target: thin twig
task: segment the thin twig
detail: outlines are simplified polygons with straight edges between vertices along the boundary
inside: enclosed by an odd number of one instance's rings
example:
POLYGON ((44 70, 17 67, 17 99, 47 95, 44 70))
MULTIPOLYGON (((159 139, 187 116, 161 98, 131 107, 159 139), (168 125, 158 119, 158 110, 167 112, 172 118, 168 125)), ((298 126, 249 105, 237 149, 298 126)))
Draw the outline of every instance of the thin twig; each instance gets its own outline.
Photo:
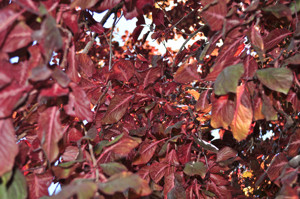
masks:
MULTIPOLYGON (((180 48, 177 54, 178 55, 182 52, 186 44, 197 34, 207 26, 205 25, 201 27, 191 34, 185 41, 180 48)), ((176 55, 173 61, 172 67, 176 66, 175 65, 176 59, 176 55)))
MULTIPOLYGON (((108 11, 105 15, 100 22, 100 23, 103 27, 104 25, 105 24, 112 13, 115 13, 115 16, 117 12, 121 7, 122 9, 122 7, 124 3, 122 2, 121 2, 118 4, 113 8, 108 11)), ((92 46, 95 40, 95 39, 98 35, 97 33, 93 33, 93 34, 90 41, 86 44, 85 48, 83 49, 81 53, 87 54, 92 46)), ((114 28, 114 25, 113 26, 114 28)))
POLYGON ((117 18, 117 14, 115 13, 113 24, 111 29, 110 38, 109 45, 110 49, 109 64, 109 72, 112 68, 112 53, 113 55, 112 48, 112 39, 113 33, 115 26, 115 25, 117 18))
POLYGON ((94 116, 94 120, 92 121, 96 122, 96 116, 98 111, 100 107, 100 103, 105 95, 108 91, 109 87, 111 86, 111 82, 109 81, 107 84, 106 88, 99 98, 98 99, 95 105, 96 107, 95 113, 94 116))
MULTIPOLYGON (((87 140, 89 151, 92 161, 93 165, 93 168, 96 169, 95 172, 95 181, 97 182, 99 179, 99 171, 97 167, 97 161, 95 157, 92 144, 91 145, 90 140, 87 140)), ((85 136, 89 136, 86 134, 88 134, 84 126, 82 124, 82 126, 84 130, 85 136)))

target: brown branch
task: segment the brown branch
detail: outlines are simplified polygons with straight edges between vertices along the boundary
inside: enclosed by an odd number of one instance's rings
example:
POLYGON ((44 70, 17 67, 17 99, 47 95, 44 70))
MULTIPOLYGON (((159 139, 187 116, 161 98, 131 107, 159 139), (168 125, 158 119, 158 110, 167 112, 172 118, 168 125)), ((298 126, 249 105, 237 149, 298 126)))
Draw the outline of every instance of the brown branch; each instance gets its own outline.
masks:
MULTIPOLYGON (((203 28, 207 26, 205 25, 201 27, 191 34, 185 41, 181 46, 178 52, 177 51, 177 55, 181 53, 183 50, 186 44, 196 35, 202 30, 205 29, 203 28)), ((175 67, 176 57, 176 55, 173 61, 172 67, 175 67)))
POLYGON ((96 107, 93 122, 94 120, 94 124, 96 121, 96 116, 98 111, 100 107, 100 103, 105 95, 108 91, 108 90, 111 85, 111 84, 110 80, 107 84, 106 88, 99 98, 98 99, 95 105, 96 107))
POLYGON ((63 32, 67 34, 68 38, 68 40, 67 40, 64 52, 62 61, 61 62, 60 67, 64 69, 65 68, 66 68, 67 61, 68 49, 69 49, 72 38, 72 33, 67 29, 60 26, 59 27, 63 32))
MULTIPOLYGON (((124 3, 122 2, 121 2, 118 4, 113 8, 108 11, 105 15, 100 22, 101 25, 103 26, 106 22, 112 13, 115 13, 116 16, 116 12, 121 8, 122 8, 122 7, 124 3)), ((93 33, 93 34, 90 41, 88 42, 84 48, 81 53, 87 54, 95 41, 95 39, 98 35, 97 33, 93 33)), ((114 28, 114 23, 113 26, 114 28)))
MULTIPOLYGON (((91 145, 90 140, 87 140, 89 150, 89 154, 90 153, 93 165, 93 168, 96 169, 95 172, 95 181, 97 182, 99 179, 99 171, 97 167, 97 161, 95 157, 92 144, 91 145)), ((82 126, 84 130, 85 136, 89 136, 87 134, 87 132, 84 126, 82 124, 82 126)))

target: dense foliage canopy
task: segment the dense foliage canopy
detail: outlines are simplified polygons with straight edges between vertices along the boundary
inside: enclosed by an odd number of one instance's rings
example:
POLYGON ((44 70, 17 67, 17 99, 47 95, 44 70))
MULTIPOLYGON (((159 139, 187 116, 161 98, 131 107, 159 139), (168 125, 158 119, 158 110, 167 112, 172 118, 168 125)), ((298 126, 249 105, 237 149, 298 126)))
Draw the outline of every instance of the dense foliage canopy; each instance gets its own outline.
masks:
POLYGON ((168 198, 172 199, 215 198, 298 198, 300 191, 299 185, 300 109, 300 45, 300 0, 173 0, 10 0, 0 0, 0 195, 2 199, 69 198, 168 198), (118 30, 114 27, 121 17, 138 19, 134 31, 122 36, 122 41, 112 41, 118 30), (148 44, 150 39, 165 44, 165 42, 184 37, 184 42, 178 51, 168 47, 164 55, 148 44), (58 181, 62 188, 55 195, 49 196, 48 187, 58 181), (109 28, 103 27, 109 17, 113 17, 113 25, 109 28), (97 21, 94 15, 105 11, 104 17, 97 21), (147 33, 142 32, 146 25, 150 27, 147 33), (151 24, 146 24, 145 18, 152 20, 151 24), (194 41, 193 45, 184 45, 189 41, 194 41), (217 138, 211 135, 218 132, 217 138))

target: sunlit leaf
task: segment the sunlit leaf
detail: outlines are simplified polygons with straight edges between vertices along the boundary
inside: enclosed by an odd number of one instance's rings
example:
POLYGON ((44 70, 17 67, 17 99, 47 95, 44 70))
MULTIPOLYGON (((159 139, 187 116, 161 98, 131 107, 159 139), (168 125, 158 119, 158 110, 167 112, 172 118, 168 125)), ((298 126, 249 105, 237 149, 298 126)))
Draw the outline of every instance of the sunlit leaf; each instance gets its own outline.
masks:
POLYGON ((206 165, 205 167, 204 163, 200 162, 188 162, 190 163, 186 163, 183 172, 184 170, 184 173, 190 176, 199 175, 203 178, 205 177, 207 170, 206 165))
POLYGON ((103 171, 106 175, 111 176, 118 173, 127 171, 127 169, 124 165, 117 162, 112 162, 108 163, 100 164, 100 166, 103 171))
POLYGON ((130 172, 121 172, 110 177, 106 182, 98 184, 98 188, 104 193, 110 195, 112 195, 117 192, 123 192, 129 189, 130 188, 135 191, 135 193, 139 195, 140 196, 146 196, 150 194, 151 193, 151 189, 149 188, 148 183, 137 175, 130 172))
POLYGON ((234 137, 237 141, 245 140, 248 135, 252 121, 253 115, 252 105, 249 92, 248 92, 245 87, 245 83, 237 88, 236 111, 235 109, 234 117, 230 126, 234 137))
POLYGON ((49 172, 42 174, 30 174, 26 176, 26 180, 28 185, 29 190, 28 193, 30 199, 38 199, 43 196, 48 196, 48 188, 50 185, 52 181, 53 177, 51 173, 49 172))
POLYGON ((293 75, 291 70, 286 68, 265 68, 267 69, 263 69, 257 70, 256 74, 258 78, 261 82, 263 84, 272 90, 286 94, 287 94, 292 84, 293 80, 293 75))
POLYGON ((215 128, 224 127, 226 130, 231 123, 233 119, 235 111, 235 102, 228 97, 230 96, 227 95, 216 98, 217 97, 213 95, 212 98, 212 111, 211 122, 211 126, 215 128))
POLYGON ((236 89, 238 85, 238 81, 244 72, 244 69, 243 64, 236 64, 238 65, 233 65, 225 68, 218 76, 214 84, 214 90, 216 95, 225 95, 230 92, 235 93, 236 93, 236 89))

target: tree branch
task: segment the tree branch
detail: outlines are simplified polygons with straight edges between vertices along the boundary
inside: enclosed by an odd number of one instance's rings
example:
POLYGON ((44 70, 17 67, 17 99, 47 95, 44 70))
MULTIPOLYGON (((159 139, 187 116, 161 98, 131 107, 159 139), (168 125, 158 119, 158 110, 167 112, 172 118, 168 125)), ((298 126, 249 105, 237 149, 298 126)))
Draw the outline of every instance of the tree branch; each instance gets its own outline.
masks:
MULTIPOLYGON (((177 54, 178 55, 182 52, 186 44, 197 34, 207 26, 205 25, 201 27, 191 34, 185 41, 180 48, 177 54)), ((172 67, 175 67, 176 57, 176 55, 173 61, 172 67)))

